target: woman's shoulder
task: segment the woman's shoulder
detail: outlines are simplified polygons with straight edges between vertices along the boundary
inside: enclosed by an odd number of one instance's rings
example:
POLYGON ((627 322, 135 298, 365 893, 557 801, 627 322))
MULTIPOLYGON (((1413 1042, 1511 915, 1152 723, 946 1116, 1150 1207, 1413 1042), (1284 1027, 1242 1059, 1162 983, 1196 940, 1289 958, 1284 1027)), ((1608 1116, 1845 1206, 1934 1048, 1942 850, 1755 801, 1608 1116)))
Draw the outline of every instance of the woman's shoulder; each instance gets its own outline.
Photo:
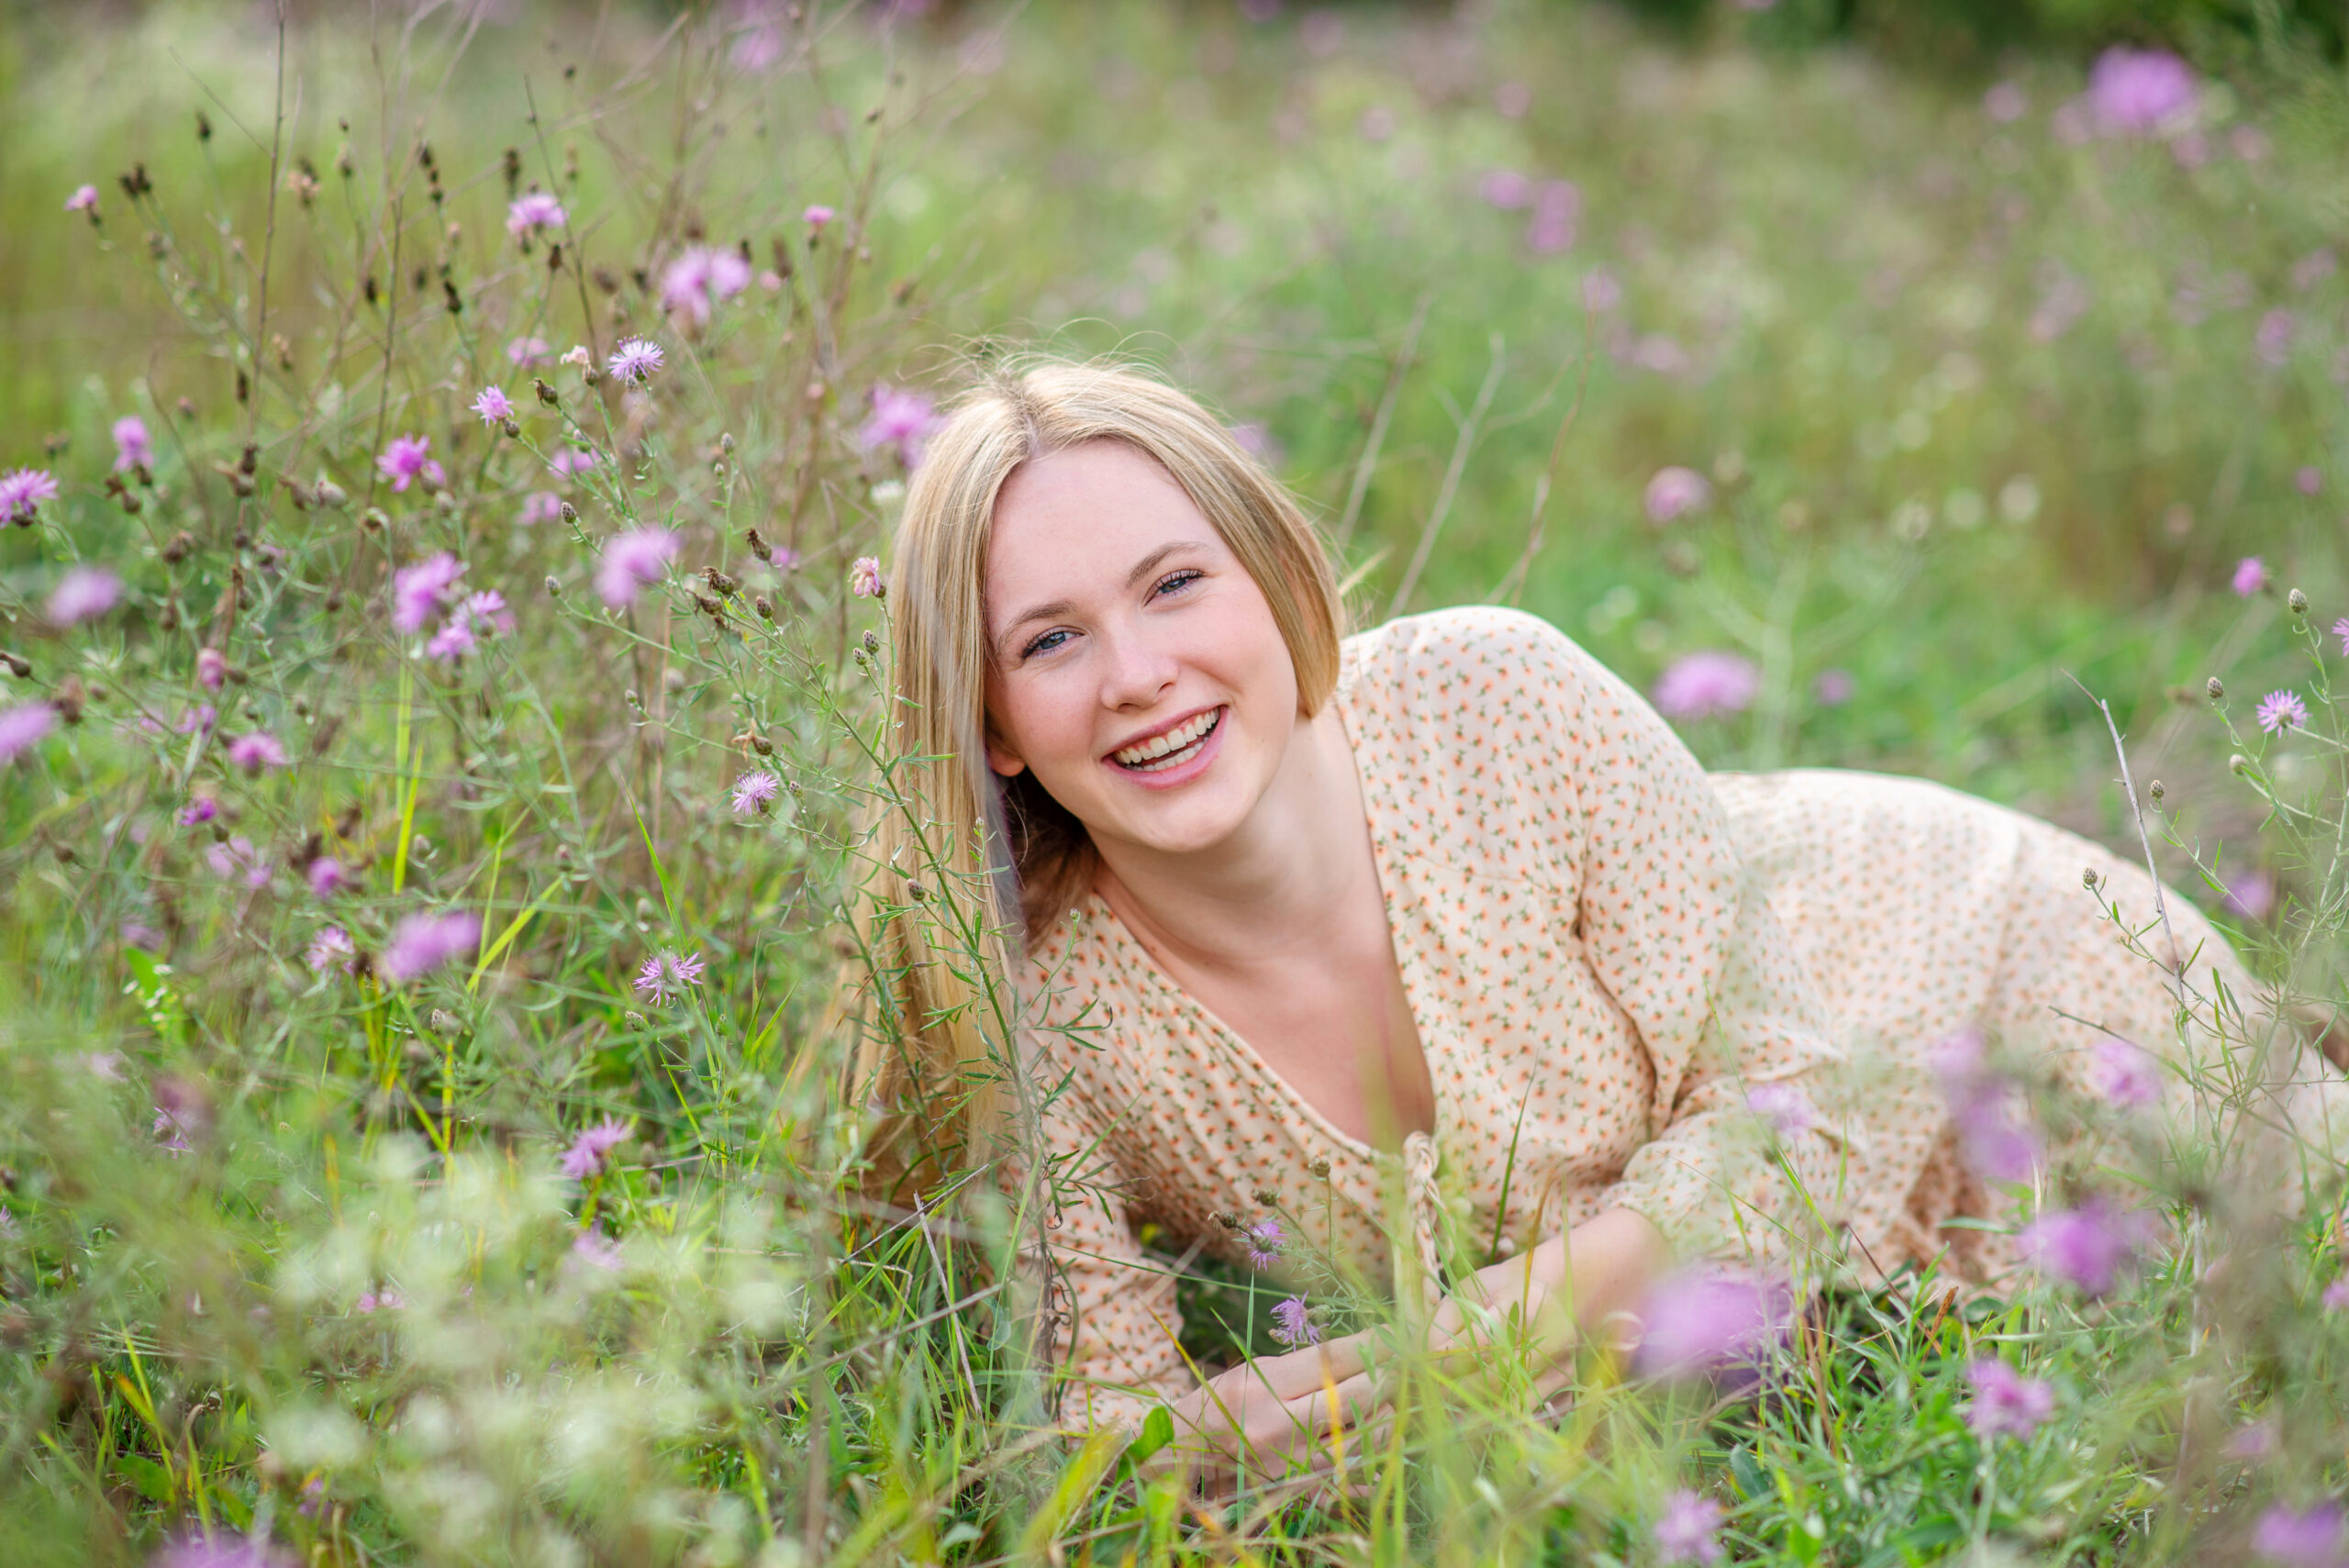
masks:
POLYGON ((1341 684, 1351 704, 1459 717, 1513 707, 1566 687, 1613 679, 1564 631, 1537 616, 1505 606, 1473 604, 1396 618, 1345 639, 1341 684))

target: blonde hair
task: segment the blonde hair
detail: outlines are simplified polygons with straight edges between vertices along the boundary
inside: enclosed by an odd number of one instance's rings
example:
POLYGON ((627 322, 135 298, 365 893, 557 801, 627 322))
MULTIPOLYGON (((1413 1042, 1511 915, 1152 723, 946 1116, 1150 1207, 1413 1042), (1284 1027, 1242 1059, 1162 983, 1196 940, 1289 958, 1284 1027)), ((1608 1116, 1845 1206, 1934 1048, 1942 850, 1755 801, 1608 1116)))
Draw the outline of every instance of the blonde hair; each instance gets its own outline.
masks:
POLYGON ((990 1140, 1004 1126, 1006 1077, 1018 1095, 1017 964, 1086 893, 1097 863, 1085 829, 1025 772, 1006 782, 986 766, 985 560, 999 492, 1020 464, 1090 441, 1118 440, 1155 460, 1186 494, 1263 591, 1293 662, 1302 711, 1316 714, 1336 686, 1344 614, 1330 559, 1292 495, 1194 398, 1117 364, 1032 361, 1003 366, 957 400, 912 477, 887 572, 895 690, 892 748, 872 848, 878 868, 859 913, 862 1035, 848 1088, 851 1107, 871 1103, 882 1118, 869 1144, 876 1174, 894 1185, 936 1159, 940 1173, 972 1163, 972 1140, 990 1140))

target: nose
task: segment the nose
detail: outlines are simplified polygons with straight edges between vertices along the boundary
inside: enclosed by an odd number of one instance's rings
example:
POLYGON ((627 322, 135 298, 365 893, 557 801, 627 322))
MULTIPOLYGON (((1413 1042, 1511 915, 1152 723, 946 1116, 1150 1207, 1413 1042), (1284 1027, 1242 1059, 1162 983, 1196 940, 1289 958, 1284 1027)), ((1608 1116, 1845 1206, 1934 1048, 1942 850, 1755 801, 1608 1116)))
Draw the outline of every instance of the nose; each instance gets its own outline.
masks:
POLYGON ((1174 686, 1179 674, 1179 661, 1143 628, 1129 625, 1104 628, 1097 634, 1104 646, 1105 659, 1101 699, 1104 706, 1114 711, 1147 709, 1174 686))

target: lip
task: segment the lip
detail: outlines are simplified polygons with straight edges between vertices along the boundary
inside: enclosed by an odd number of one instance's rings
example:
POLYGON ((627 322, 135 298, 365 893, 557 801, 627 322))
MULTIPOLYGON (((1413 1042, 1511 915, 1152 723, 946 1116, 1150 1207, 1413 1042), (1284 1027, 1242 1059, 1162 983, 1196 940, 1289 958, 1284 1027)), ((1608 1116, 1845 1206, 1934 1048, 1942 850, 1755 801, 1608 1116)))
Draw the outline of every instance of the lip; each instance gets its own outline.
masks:
MULTIPOLYGON (((1132 772, 1117 763, 1113 755, 1102 758, 1101 764, 1128 784, 1156 792, 1176 789, 1200 777, 1215 763, 1229 727, 1229 717, 1210 732, 1197 754, 1180 765, 1159 772, 1145 773, 1132 772)), ((1212 712, 1228 706, 1219 704, 1197 710, 1171 725, 1162 727, 1139 739, 1163 733, 1203 713, 1212 712)))
POLYGON ((1116 753, 1169 733, 1202 715, 1213 712, 1226 705, 1219 703, 1207 705, 1190 711, 1151 729, 1132 735, 1115 743, 1103 753, 1100 760, 1112 766, 1118 766, 1115 761, 1116 753))

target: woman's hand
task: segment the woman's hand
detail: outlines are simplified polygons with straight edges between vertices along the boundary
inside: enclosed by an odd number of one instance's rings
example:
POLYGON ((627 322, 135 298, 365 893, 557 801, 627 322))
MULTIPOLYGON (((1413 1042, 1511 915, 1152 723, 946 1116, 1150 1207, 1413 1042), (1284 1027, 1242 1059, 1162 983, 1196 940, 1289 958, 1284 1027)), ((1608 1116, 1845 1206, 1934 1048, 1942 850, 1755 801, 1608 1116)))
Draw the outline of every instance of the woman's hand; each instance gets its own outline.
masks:
POLYGON ((1330 1390, 1345 1389, 1343 1425, 1350 1427, 1368 1415, 1377 1401, 1364 1365, 1369 1335, 1357 1334, 1234 1366, 1169 1406, 1176 1433, 1169 1456, 1197 1467, 1211 1496, 1227 1492, 1243 1470, 1260 1480, 1279 1480, 1326 1463, 1331 1434, 1330 1390))

